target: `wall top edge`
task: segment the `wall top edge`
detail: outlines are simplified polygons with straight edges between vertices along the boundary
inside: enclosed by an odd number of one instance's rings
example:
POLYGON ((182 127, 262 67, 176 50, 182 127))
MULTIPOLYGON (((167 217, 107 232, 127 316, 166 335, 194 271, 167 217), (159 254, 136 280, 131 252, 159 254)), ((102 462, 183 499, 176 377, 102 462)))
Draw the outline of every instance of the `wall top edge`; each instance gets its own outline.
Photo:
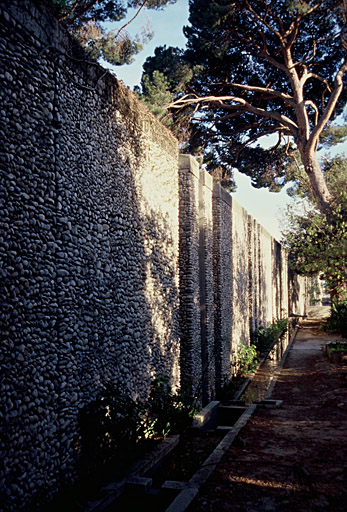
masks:
POLYGON ((248 216, 249 214, 247 210, 231 195, 232 207, 234 211, 238 211, 241 215, 248 216))
POLYGON ((179 169, 182 170, 186 170, 190 172, 198 179, 200 178, 200 166, 197 160, 193 156, 185 154, 180 154, 179 157, 179 169))
POLYGON ((263 236, 269 239, 271 239, 271 241, 275 241, 275 239, 266 229, 263 225, 258 223, 259 229, 262 235, 263 236))

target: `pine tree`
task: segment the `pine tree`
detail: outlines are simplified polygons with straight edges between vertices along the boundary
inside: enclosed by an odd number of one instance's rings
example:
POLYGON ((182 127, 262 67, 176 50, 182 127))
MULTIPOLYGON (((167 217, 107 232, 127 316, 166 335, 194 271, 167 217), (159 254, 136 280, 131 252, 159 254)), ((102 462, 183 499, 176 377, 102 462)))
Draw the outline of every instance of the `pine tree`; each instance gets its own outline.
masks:
POLYGON ((292 158, 290 146, 297 151, 312 193, 323 212, 328 208, 332 198, 317 156, 317 151, 325 129, 333 130, 332 121, 343 112, 347 97, 346 79, 347 55, 343 43, 344 4, 343 0, 310 1, 264 0, 241 0, 234 2, 223 0, 190 0, 190 27, 184 27, 188 42, 185 58, 192 67, 199 65, 199 72, 194 75, 185 94, 180 94, 171 106, 176 111, 189 110, 192 139, 207 154, 212 166, 221 166, 231 172, 234 165, 251 177, 254 185, 279 187, 288 181, 287 164, 292 158), (256 144, 263 135, 278 134, 277 142, 268 149, 256 144))

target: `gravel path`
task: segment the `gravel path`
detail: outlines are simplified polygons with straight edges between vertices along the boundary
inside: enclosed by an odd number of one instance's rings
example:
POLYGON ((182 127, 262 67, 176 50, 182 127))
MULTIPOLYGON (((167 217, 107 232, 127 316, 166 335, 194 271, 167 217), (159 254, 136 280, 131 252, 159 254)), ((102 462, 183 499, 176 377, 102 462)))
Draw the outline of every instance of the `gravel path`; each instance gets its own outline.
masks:
POLYGON ((189 512, 205 511, 222 512, 226 511, 243 512, 275 511, 282 512, 347 512, 347 366, 343 364, 331 364, 324 351, 324 344, 339 338, 334 335, 322 334, 311 319, 301 328, 284 364, 270 398, 283 401, 282 405, 276 408, 260 407, 241 433, 239 438, 226 453, 211 476, 189 508, 189 512))

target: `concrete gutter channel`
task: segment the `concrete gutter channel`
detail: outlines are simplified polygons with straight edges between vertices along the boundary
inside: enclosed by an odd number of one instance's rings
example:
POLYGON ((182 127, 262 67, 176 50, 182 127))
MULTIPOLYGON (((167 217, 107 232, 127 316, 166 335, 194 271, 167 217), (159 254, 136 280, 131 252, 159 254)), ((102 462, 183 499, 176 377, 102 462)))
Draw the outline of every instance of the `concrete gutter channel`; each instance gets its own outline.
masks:
MULTIPOLYGON (((262 368, 273 349, 275 348, 281 338, 283 332, 282 330, 278 336, 265 353, 263 357, 259 362, 256 369, 255 374, 251 377, 247 379, 235 395, 235 401, 239 400, 246 391, 255 376, 256 372, 262 368)), ((293 331, 291 338, 278 366, 272 377, 270 377, 270 381, 272 381, 280 365, 284 363, 286 356, 290 349, 290 348, 294 341, 299 328, 296 326, 293 331)))
MULTIPOLYGON (((252 378, 248 379, 236 395, 234 400, 230 401, 231 405, 224 406, 218 401, 211 401, 195 418, 193 427, 203 429, 216 422, 217 414, 222 425, 216 426, 216 430, 225 430, 226 434, 217 446, 208 457, 197 472, 192 476, 188 482, 166 480, 158 490, 153 490, 153 494, 165 493, 172 498, 171 504, 166 508, 165 512, 185 512, 201 488, 212 473, 218 463, 242 430, 258 407, 278 407, 283 401, 269 399, 290 349, 295 339, 298 330, 297 326, 279 364, 270 379, 271 383, 266 391, 263 400, 244 407, 239 399, 251 382, 252 378), (228 417, 227 424, 223 425, 223 419, 228 417), (235 423, 232 421, 238 417, 235 423)), ((84 512, 109 512, 118 510, 115 502, 126 490, 130 490, 137 494, 142 494, 144 500, 147 492, 151 493, 152 479, 145 475, 152 472, 168 458, 179 442, 179 434, 165 440, 148 456, 131 467, 127 474, 122 480, 109 484, 102 489, 103 496, 98 500, 91 502, 84 508, 84 512)), ((271 350, 275 346, 276 341, 271 347, 258 366, 257 370, 262 366, 271 350)))

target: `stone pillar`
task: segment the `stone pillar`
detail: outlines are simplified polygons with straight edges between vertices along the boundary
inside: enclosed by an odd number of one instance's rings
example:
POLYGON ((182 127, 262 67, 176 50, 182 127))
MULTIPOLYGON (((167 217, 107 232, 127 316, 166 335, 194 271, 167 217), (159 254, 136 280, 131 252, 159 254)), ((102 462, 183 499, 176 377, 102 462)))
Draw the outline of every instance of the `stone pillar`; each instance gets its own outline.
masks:
POLYGON ((214 397, 215 393, 214 328, 214 287, 213 264, 213 223, 212 202, 213 180, 212 176, 205 171, 200 171, 199 198, 199 268, 200 310, 201 346, 202 376, 202 397, 203 403, 206 403, 214 397))
POLYGON ((192 157, 188 155, 181 155, 179 159, 179 187, 180 191, 179 210, 179 275, 180 297, 180 328, 181 350, 181 385, 190 387, 193 394, 201 390, 201 377, 202 371, 201 348, 200 300, 199 277, 199 183, 200 171, 198 162, 192 157))
POLYGON ((200 396, 204 405, 215 395, 214 331, 213 251, 212 178, 206 171, 200 171, 198 163, 193 157, 186 155, 181 155, 180 160, 180 281, 181 341, 181 369, 182 383, 191 387, 192 392, 200 396))
POLYGON ((272 323, 273 317, 273 313, 272 304, 273 300, 272 293, 273 282, 272 277, 272 237, 262 226, 258 224, 259 248, 259 319, 260 325, 267 326, 272 323))
POLYGON ((273 248, 272 269, 273 283, 272 287, 273 299, 273 311, 272 313, 273 319, 281 317, 281 312, 282 306, 281 302, 282 292, 282 256, 281 245, 273 238, 273 248))
POLYGON ((215 320, 214 328, 215 336, 215 360, 216 382, 217 390, 221 388, 227 383, 231 376, 231 366, 230 361, 232 333, 233 282, 232 275, 232 249, 231 196, 219 185, 215 185, 213 192, 214 236, 214 246, 213 250, 215 287, 214 288, 215 320))
POLYGON ((257 330, 259 326, 259 255, 258 232, 258 222, 250 215, 248 219, 249 233, 249 319, 250 331, 253 332, 257 330))

